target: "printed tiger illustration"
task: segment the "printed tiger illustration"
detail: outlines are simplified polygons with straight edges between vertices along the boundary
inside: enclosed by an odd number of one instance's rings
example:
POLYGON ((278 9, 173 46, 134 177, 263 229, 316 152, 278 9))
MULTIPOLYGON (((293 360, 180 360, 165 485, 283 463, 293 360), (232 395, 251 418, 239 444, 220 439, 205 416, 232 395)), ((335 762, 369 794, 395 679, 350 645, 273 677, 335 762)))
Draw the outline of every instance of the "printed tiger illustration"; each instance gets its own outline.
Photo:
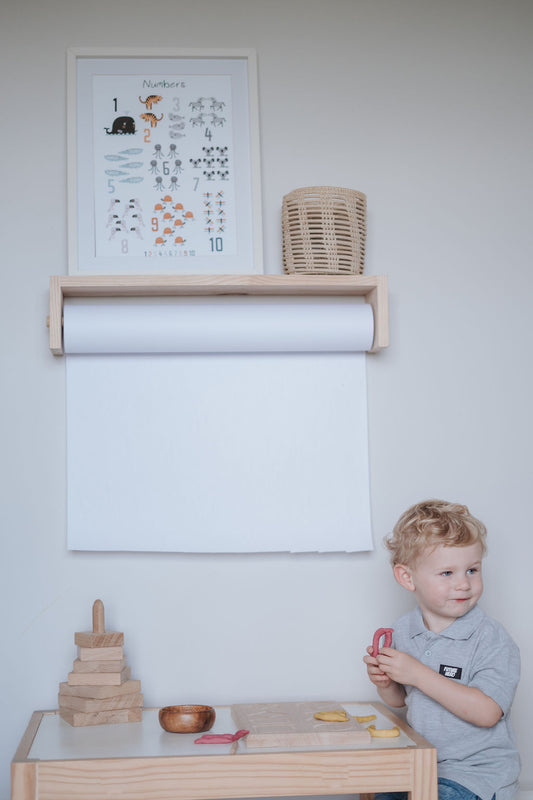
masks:
POLYGON ((157 127, 157 123, 161 121, 164 117, 163 113, 158 119, 154 113, 144 113, 139 116, 145 121, 149 122, 152 128, 157 127))
POLYGON ((139 95, 139 101, 145 105, 147 110, 151 110, 153 105, 156 104, 162 100, 162 96, 158 95, 149 95, 144 101, 139 95))

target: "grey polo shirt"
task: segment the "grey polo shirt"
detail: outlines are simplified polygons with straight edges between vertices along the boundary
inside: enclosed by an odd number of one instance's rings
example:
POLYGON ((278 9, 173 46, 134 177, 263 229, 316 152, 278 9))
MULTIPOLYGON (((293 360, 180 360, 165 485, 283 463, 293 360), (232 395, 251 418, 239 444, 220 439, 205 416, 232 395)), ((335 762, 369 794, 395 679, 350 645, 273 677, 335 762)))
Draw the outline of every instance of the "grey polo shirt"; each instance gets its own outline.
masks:
POLYGON ((495 701, 503 711, 503 717, 491 728, 479 727, 462 720, 414 687, 406 686, 407 719, 410 725, 437 748, 438 775, 461 784, 484 800, 490 800, 495 793, 497 800, 511 800, 517 791, 520 762, 509 718, 509 714, 520 673, 520 658, 519 649, 501 625, 476 606, 465 615, 457 619, 439 634, 434 634, 425 627, 419 608, 401 617, 394 626, 393 647, 411 655, 437 672, 468 686, 476 687, 495 701))

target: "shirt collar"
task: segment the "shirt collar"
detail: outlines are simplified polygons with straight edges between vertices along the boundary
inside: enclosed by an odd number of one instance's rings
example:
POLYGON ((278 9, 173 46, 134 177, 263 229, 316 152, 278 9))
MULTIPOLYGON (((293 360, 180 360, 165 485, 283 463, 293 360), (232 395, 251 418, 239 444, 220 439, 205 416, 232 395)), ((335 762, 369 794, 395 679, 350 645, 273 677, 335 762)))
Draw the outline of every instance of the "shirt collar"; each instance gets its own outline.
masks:
MULTIPOLYGON (((468 640, 478 627, 484 615, 483 611, 476 605, 465 615, 456 619, 446 628, 439 634, 433 634, 456 640, 468 640)), ((420 609, 418 606, 413 613, 410 621, 409 636, 413 638, 419 635, 431 633, 425 626, 420 609)))

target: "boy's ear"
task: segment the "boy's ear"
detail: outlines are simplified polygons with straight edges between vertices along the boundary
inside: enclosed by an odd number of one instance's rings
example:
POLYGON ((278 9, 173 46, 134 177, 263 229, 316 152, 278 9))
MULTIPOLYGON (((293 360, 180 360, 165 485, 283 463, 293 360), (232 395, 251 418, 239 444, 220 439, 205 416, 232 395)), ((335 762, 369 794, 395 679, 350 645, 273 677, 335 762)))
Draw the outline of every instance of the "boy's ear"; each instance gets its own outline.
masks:
POLYGON ((395 578, 400 585, 410 591, 415 591, 415 586, 408 566, 401 564, 396 564, 393 569, 393 573, 395 578))

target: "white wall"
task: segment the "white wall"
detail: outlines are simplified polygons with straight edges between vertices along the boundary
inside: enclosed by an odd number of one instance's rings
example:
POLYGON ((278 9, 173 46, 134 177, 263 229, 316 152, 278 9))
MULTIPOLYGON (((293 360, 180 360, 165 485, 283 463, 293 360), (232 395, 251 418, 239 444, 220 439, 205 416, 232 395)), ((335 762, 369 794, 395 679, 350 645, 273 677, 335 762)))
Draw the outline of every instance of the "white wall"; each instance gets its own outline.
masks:
MULTIPOLYGON (((1 798, 9 796, 8 765, 33 709, 56 707, 58 682, 65 680, 75 654, 73 632, 89 627, 92 601, 100 596, 107 606, 109 627, 125 631, 128 660, 142 683, 147 706, 186 701, 226 704, 234 701, 376 697, 360 660, 373 631, 409 608, 410 600, 393 582, 381 540, 410 503, 433 495, 465 502, 488 524, 490 539, 483 607, 502 621, 521 646, 524 672, 513 714, 522 754, 530 752, 529 718, 532 712, 533 656, 530 638, 531 353, 532 349, 531 97, 533 6, 528 0, 158 0, 144 4, 121 0, 3 0, 0 13, 2 123, 1 261, 2 395, 1 557, 2 633, 1 798), (66 273, 65 55, 67 46, 256 47, 259 70, 266 272, 281 272, 280 209, 283 194, 299 186, 330 183, 367 192, 369 229, 367 272, 390 276, 391 347, 368 359, 370 458, 375 553, 354 555, 185 556, 177 554, 84 554, 66 552, 64 361, 49 355, 46 326, 49 275, 66 273)), ((523 786, 533 788, 532 761, 524 759, 523 786)))

